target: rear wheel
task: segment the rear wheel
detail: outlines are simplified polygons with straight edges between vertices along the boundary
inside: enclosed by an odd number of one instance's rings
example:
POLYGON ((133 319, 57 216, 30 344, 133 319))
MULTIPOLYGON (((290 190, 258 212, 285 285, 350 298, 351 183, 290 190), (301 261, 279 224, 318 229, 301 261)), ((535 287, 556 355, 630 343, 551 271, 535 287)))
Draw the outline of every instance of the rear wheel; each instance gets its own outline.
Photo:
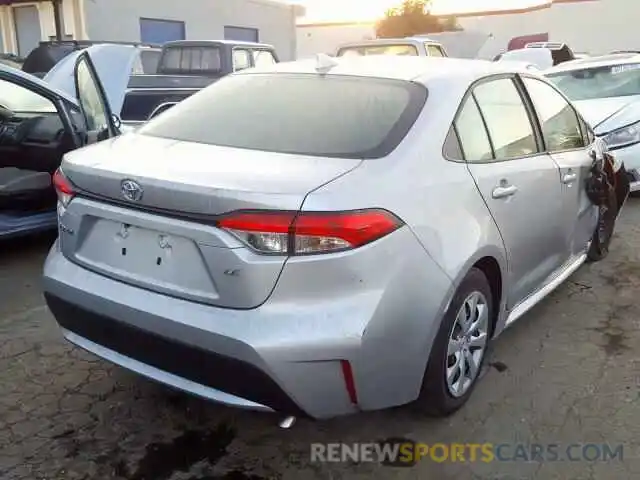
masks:
POLYGON ((470 396, 479 378, 485 359, 492 328, 493 309, 491 289, 485 275, 478 269, 472 268, 459 287, 445 315, 433 345, 423 381, 422 390, 416 405, 419 409, 431 415, 440 416, 450 415, 464 405, 470 396))

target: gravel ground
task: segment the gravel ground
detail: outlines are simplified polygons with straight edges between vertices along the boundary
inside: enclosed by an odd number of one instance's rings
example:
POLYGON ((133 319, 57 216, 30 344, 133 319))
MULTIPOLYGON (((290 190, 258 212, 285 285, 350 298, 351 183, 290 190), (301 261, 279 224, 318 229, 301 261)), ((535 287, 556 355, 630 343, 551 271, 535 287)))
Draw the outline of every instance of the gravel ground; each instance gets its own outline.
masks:
POLYGON ((490 366, 468 405, 453 417, 441 421, 419 417, 405 408, 359 415, 320 423, 300 420, 291 430, 278 429, 275 416, 234 410, 175 393, 66 345, 43 301, 39 287, 41 266, 52 239, 43 237, 1 245, 0 254, 0 476, 1 480, 44 479, 205 480, 324 479, 436 479, 629 479, 640 478, 640 401, 639 314, 640 258, 640 200, 631 199, 625 208, 608 259, 586 266, 494 343, 490 366), (393 468, 370 463, 315 463, 310 461, 311 442, 368 442, 398 437, 429 443, 516 443, 559 444, 561 452, 567 445, 581 443, 623 445, 624 457, 607 462, 555 461, 436 462, 425 460, 410 468, 393 468))

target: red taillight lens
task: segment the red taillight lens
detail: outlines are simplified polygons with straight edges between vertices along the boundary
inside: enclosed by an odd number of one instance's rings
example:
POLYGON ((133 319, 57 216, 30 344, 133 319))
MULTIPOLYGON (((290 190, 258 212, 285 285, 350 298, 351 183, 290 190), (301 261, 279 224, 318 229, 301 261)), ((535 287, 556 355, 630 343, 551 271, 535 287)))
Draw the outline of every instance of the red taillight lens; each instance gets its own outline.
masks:
POLYGON ((57 194, 59 200, 62 206, 66 207, 69 203, 73 197, 75 192, 71 183, 64 175, 61 169, 57 169, 52 178, 52 182, 57 194))
POLYGON ((261 253, 298 255, 303 254, 326 253, 356 248, 376 240, 394 231, 404 223, 388 211, 377 209, 365 210, 342 212, 270 212, 266 211, 246 212, 235 212, 219 220, 217 225, 232 232, 250 246, 261 253))

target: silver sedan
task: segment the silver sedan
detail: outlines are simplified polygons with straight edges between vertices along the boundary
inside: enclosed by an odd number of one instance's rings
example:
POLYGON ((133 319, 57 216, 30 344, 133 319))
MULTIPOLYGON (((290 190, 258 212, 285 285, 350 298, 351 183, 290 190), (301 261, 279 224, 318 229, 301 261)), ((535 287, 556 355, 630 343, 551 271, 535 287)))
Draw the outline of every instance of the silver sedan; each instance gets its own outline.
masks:
POLYGON ((594 159, 604 152, 589 126, 561 93, 540 75, 516 65, 467 60, 388 56, 334 59, 322 55, 316 60, 285 63, 230 75, 165 112, 136 131, 69 154, 54 178, 59 197, 59 237, 44 266, 44 295, 65 336, 71 343, 139 374, 211 400, 235 406, 322 418, 412 403, 431 414, 448 415, 460 408, 472 393, 485 360, 488 344, 587 261, 603 258, 609 239, 595 234, 599 210, 588 200, 583 185, 594 159))

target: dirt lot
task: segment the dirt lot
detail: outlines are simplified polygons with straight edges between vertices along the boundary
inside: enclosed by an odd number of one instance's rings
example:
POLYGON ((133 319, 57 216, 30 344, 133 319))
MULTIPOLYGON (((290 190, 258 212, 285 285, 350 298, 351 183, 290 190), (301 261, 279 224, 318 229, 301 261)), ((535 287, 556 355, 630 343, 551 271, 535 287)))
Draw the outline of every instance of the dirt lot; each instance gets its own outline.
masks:
POLYGON ((277 429, 275 416, 229 409, 177 394, 65 345, 43 302, 39 287, 40 269, 51 239, 43 238, 0 245, 0 479, 5 480, 31 479, 228 480, 380 478, 387 479, 526 479, 640 479, 640 355, 640 303, 640 201, 632 200, 625 208, 609 258, 600 264, 586 266, 495 343, 490 366, 470 403, 453 418, 438 421, 419 417, 405 409, 367 414, 320 423, 300 421, 290 430, 277 429), (369 442, 397 436, 427 443, 527 443, 567 445, 581 443, 624 445, 624 458, 606 462, 567 461, 545 462, 507 461, 463 463, 423 461, 413 468, 391 468, 369 463, 311 463, 309 457, 311 442, 369 442))

